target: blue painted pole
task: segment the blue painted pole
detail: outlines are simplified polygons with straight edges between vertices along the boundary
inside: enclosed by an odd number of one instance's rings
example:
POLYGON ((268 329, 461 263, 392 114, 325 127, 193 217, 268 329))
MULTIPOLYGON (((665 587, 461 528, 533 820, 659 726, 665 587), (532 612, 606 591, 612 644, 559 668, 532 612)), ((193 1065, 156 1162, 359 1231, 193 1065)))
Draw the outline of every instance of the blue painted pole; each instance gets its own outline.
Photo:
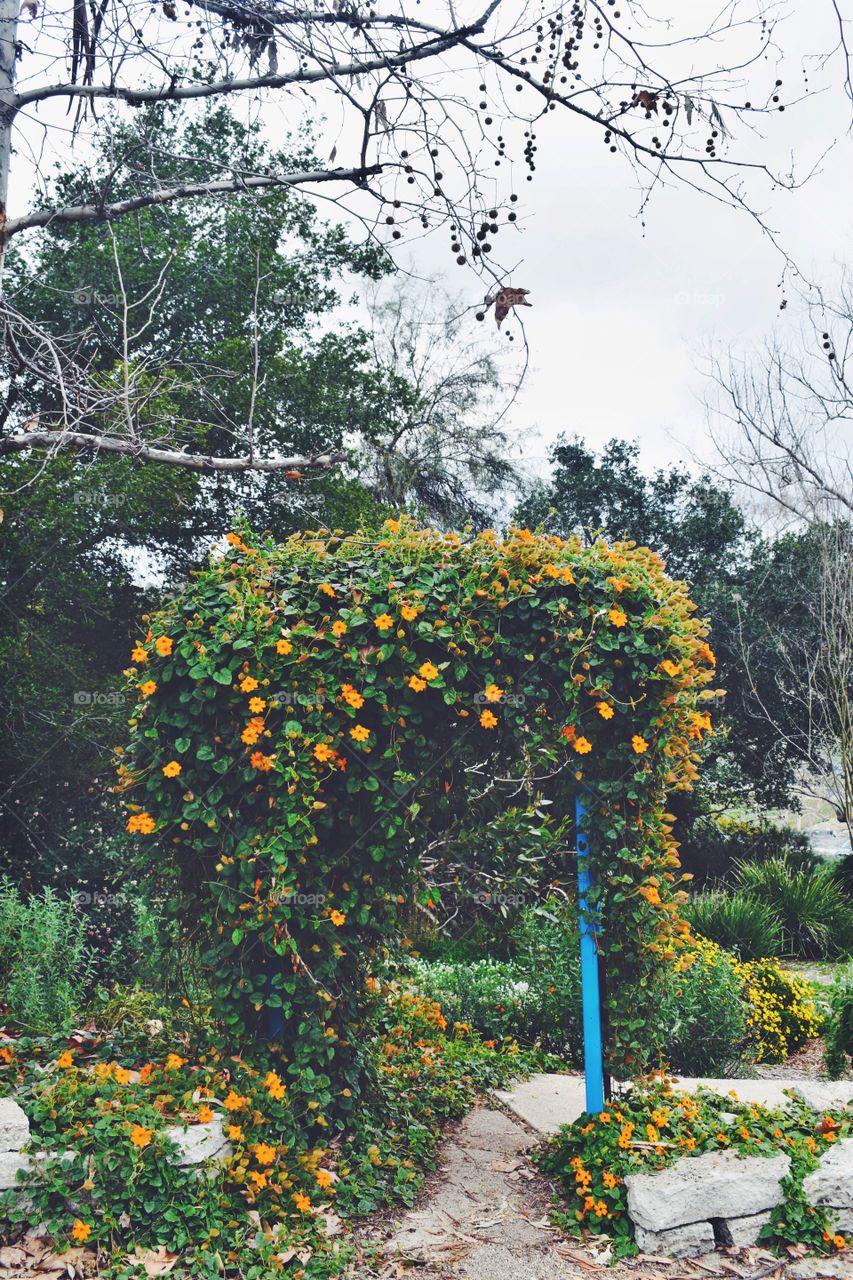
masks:
POLYGON ((598 927, 589 910, 587 896, 593 884, 590 870, 589 815, 588 796, 579 792, 576 798, 576 843, 578 870, 578 901, 580 917, 580 947, 586 1110, 588 1114, 596 1114, 602 1111, 604 1104, 604 1076, 598 957, 596 938, 598 927))

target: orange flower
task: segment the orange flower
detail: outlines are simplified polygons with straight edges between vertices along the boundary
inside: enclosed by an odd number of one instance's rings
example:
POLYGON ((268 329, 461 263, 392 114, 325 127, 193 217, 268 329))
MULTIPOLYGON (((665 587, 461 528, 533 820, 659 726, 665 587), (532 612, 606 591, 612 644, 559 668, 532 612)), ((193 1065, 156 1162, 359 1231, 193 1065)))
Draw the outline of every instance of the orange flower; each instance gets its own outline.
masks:
POLYGON ((615 1175, 607 1169, 603 1174, 602 1178, 605 1188, 612 1189, 617 1185, 617 1179, 615 1175))
POLYGON ((660 664, 661 668, 664 672, 672 677, 677 676, 680 672, 680 665, 674 662, 670 659, 665 659, 660 664))
POLYGON ((78 1218, 75 1218, 71 1231, 71 1235, 74 1240, 81 1243, 86 1241, 90 1236, 92 1231, 92 1227, 78 1218))
POLYGON ((301 1192, 298 1192, 291 1196, 297 1209, 301 1212, 308 1212, 311 1208, 311 1202, 308 1196, 301 1192))
POLYGON ((242 1127, 238 1125, 228 1125, 226 1128, 226 1133, 229 1139, 232 1141, 238 1142, 243 1140, 243 1134, 242 1127))
POLYGON ((345 922, 346 917, 345 914, 336 909, 334 909, 329 912, 330 919, 335 926, 338 927, 342 926, 345 922))
POLYGON ((240 1110, 244 1108, 246 1104, 246 1099, 231 1089, 224 1100, 223 1105, 227 1111, 231 1112, 240 1110))
POLYGON ((404 620, 408 621, 412 621, 416 619, 419 611, 416 607, 409 605, 402 605, 400 612, 404 620))
POLYGON ((489 709, 484 709, 481 713, 479 718, 481 724, 484 728, 491 729, 496 727, 498 722, 496 717, 489 709))
POLYGON ((332 623, 331 630, 334 635, 339 638, 345 634, 348 629, 347 624, 341 620, 337 620, 332 623))
POLYGON ((400 521, 390 518, 385 522, 384 527, 394 534, 399 533, 401 526, 400 521))
POLYGON ((250 697, 249 704, 249 710, 254 713, 259 713, 265 709, 266 705, 266 701, 262 698, 258 696, 250 697))
POLYGON ((57 1066, 62 1069, 69 1069, 73 1064, 73 1056, 70 1050, 65 1050, 57 1060, 57 1066))
POLYGON ((440 673, 438 669, 430 662, 426 661, 419 667, 419 675, 428 682, 437 679, 440 673))
POLYGON ((208 1105, 204 1105, 199 1108, 197 1118, 200 1123, 208 1123, 213 1120, 214 1114, 212 1109, 208 1105))
POLYGON ((333 1176, 331 1172, 325 1169, 320 1168, 315 1173, 315 1179, 321 1188, 327 1188, 333 1183, 333 1176))
POLYGON ((263 1189, 267 1184, 267 1176, 265 1173, 255 1170, 251 1170, 248 1175, 254 1184, 257 1190, 263 1189))
POLYGON ((325 582, 319 585, 319 590, 331 598, 335 598, 336 594, 335 590, 329 582, 325 582))
POLYGON ((177 1054, 175 1053, 169 1053, 166 1059, 165 1066, 166 1070, 178 1070, 185 1065, 186 1060, 177 1054))
POLYGON ((574 750, 579 754, 586 754, 592 751, 592 745, 587 738, 583 736, 579 736, 573 741, 574 750))
POLYGON ((370 731, 364 725, 357 724, 349 731, 351 737, 357 742, 364 742, 370 735, 370 731))
POLYGON ((485 696, 488 701, 493 702, 498 702, 502 699, 504 691, 495 683, 489 683, 485 689, 485 696))
POLYGON ((627 616, 624 611, 619 608, 615 607, 609 610, 608 617, 610 622, 617 627, 623 627, 627 622, 627 616))
POLYGON ((614 708, 605 702, 598 702, 596 705, 596 709, 601 717, 606 720, 608 720, 614 716, 614 708))
POLYGON ((322 742, 315 745, 313 752, 314 757, 319 761, 324 763, 329 760, 334 758, 335 754, 334 750, 325 743, 322 742))
POLYGON ((341 687, 341 693, 345 702, 352 707, 357 710, 364 704, 364 697, 349 684, 343 684, 341 687))
POLYGON ((423 692, 427 687, 426 681, 415 675, 412 675, 408 681, 408 685, 414 692, 423 692))
POLYGON ((133 1145, 140 1149, 146 1147, 150 1142, 153 1135, 153 1131, 135 1123, 130 1130, 130 1140, 133 1145))
POLYGON ((181 765, 177 760, 172 760, 162 767, 162 771, 165 777, 170 778, 178 776, 181 772, 181 765))
POLYGON ((256 769, 263 772, 270 771, 273 767, 275 759, 275 755, 266 755, 259 751, 255 751, 250 757, 250 764, 256 769))
POLYGON ((274 1099, 279 1100, 286 1095, 286 1087, 276 1072, 271 1071, 266 1074, 264 1083, 267 1090, 274 1099))
POLYGON ((648 749, 649 744, 640 734, 634 734, 631 740, 632 747, 635 753, 640 754, 645 753, 648 749))
POLYGON ((156 822, 146 810, 129 818, 126 826, 127 832, 134 833, 149 834, 155 830, 156 826, 156 822))
POLYGON ((383 631, 388 630, 394 626, 394 619, 387 613, 383 613, 374 619, 374 624, 378 630, 383 631))
POLYGON ((132 662, 139 664, 147 663, 148 659, 148 652, 140 645, 138 645, 132 650, 131 657, 132 662))
POLYGON ((293 649, 292 643, 288 640, 284 638, 279 638, 276 643, 276 649, 279 655, 287 655, 291 653, 293 649))
POLYGON ((155 647, 158 653, 161 657, 165 657, 171 654, 173 647, 173 640, 169 637, 164 635, 157 638, 155 642, 155 647))
POLYGON ((265 1143, 259 1143, 252 1147, 253 1154, 259 1164, 270 1164, 274 1161, 276 1154, 275 1148, 265 1143))
POLYGON ((142 683, 139 687, 141 693, 146 697, 153 695, 156 691, 158 685, 153 680, 149 680, 142 683))
POLYGON ((575 737, 576 733, 576 727, 573 725, 566 725, 560 731, 560 733, 567 742, 571 742, 575 737))
POLYGON ((251 693, 258 688, 258 680, 251 676, 247 675, 242 677, 239 683, 240 690, 245 693, 251 693))

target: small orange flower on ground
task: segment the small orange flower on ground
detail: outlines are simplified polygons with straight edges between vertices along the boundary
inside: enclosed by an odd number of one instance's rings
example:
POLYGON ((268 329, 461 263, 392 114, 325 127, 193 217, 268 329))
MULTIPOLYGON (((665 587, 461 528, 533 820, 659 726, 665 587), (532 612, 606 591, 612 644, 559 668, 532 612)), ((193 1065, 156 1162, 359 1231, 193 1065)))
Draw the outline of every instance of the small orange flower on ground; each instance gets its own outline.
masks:
POLYGON ((152 695, 156 692, 157 684, 153 680, 149 680, 142 683, 139 687, 141 693, 147 697, 152 695))
POLYGON ((504 690, 494 683, 489 683, 485 689, 485 696, 488 701, 493 702, 499 702, 503 696, 504 690))
POLYGON ((378 630, 383 631, 388 630, 394 626, 394 619, 387 613, 383 613, 374 619, 374 624, 378 630))
POLYGON ((121 1085, 129 1084, 131 1080, 131 1071, 116 1065, 113 1069, 113 1077, 116 1082, 121 1085))
POLYGON ((81 1243, 86 1241, 90 1236, 92 1231, 92 1227, 78 1218, 75 1218, 71 1231, 71 1235, 74 1240, 81 1243))
POLYGON ((258 1190, 263 1189, 267 1184, 267 1176, 265 1173, 255 1170, 251 1170, 248 1175, 258 1190))
POLYGON ((130 1130, 130 1140, 133 1145, 140 1149, 146 1147, 150 1142, 153 1135, 153 1131, 135 1123, 130 1130))
POLYGON ((301 1212, 308 1212, 311 1208, 311 1202, 308 1196, 301 1192, 298 1192, 294 1194, 292 1198, 297 1209, 301 1212))
POLYGON ((176 1053, 169 1053, 166 1059, 165 1066, 166 1070, 178 1070, 185 1065, 186 1060, 176 1053))
POLYGON ((581 735, 575 739, 573 743, 574 749, 578 754, 586 754, 592 751, 592 745, 587 738, 581 735))
POLYGON ((165 777, 170 778, 178 776, 181 772, 182 766, 177 760, 172 760, 162 767, 162 771, 165 777))
POLYGON ((242 692, 247 693, 251 693, 258 688, 258 680, 252 676, 246 675, 240 680, 239 685, 242 692))
POLYGON ((242 1127, 238 1125, 229 1125, 224 1128, 229 1140, 238 1142, 243 1140, 243 1134, 242 1127))
POLYGON ((485 708, 481 713, 479 718, 481 725, 485 728, 491 729, 496 727, 498 722, 497 718, 492 712, 485 708))
POLYGON ((437 679, 440 673, 438 669, 430 662, 426 661, 419 667, 419 675, 428 682, 437 679))
POLYGON ((414 692, 423 692, 427 687, 427 682, 418 676, 414 675, 408 679, 408 685, 414 692))
POLYGON ((321 1188, 327 1188, 333 1183, 333 1176, 331 1172, 321 1168, 316 1171, 315 1176, 317 1182, 321 1188))
POLYGON ((617 1179, 615 1175, 607 1169, 603 1174, 602 1178, 605 1188, 612 1189, 617 1185, 617 1179))
POLYGON ((274 1161, 276 1154, 275 1148, 263 1142, 253 1146, 252 1150, 256 1160, 260 1164, 268 1165, 274 1161))
POLYGON ((626 625, 627 621, 627 616, 624 611, 618 608, 610 608, 608 615, 609 620, 615 627, 622 627, 626 625))
POLYGON ((660 664, 661 668, 664 672, 672 677, 677 676, 680 672, 680 665, 674 662, 670 659, 665 659, 660 664))
POLYGON ((573 725, 568 725, 563 727, 560 731, 561 736, 567 741, 570 742, 575 738, 576 732, 576 727, 573 725))
POLYGON ((333 924, 337 927, 342 926, 345 922, 346 917, 345 914, 336 909, 330 910, 330 918, 333 924))
POLYGON ((232 1088, 224 1100, 223 1105, 228 1112, 242 1110, 246 1104, 246 1099, 237 1093, 232 1088))
POLYGON ((154 831, 156 827, 156 823, 152 816, 145 811, 138 814, 133 815, 129 818, 126 826, 127 832, 134 833, 149 834, 154 831))
POLYGON ((265 709, 266 705, 266 701, 262 698, 258 696, 250 697, 249 704, 249 710, 254 713, 259 713, 265 709))
POLYGON ((147 663, 148 659, 148 652, 140 645, 138 645, 132 650, 131 657, 132 662, 139 664, 147 663))
POLYGON ((335 754, 334 750, 325 743, 319 743, 315 745, 313 752, 314 757, 322 763, 334 758, 335 754))
POLYGON ((598 1217, 605 1217, 609 1216, 608 1209, 606 1203, 600 1200, 595 1203, 594 1212, 598 1217))
POLYGON ((601 717, 606 720, 613 718, 614 714, 614 709, 610 704, 603 702, 598 702, 596 705, 596 709, 601 717))
POLYGON ((846 1240, 844 1236, 840 1234, 833 1235, 833 1243, 838 1250, 844 1249, 846 1244, 846 1240))
POLYGON ((356 691, 352 685, 344 683, 341 687, 341 693, 346 703, 357 710, 364 704, 364 699, 362 695, 356 691))
POLYGON ((418 615, 419 610, 415 607, 410 605, 402 605, 400 612, 404 620, 409 621, 415 620, 418 615))
POLYGON ((70 1050, 65 1050, 57 1060, 57 1066, 63 1069, 69 1069, 73 1064, 73 1056, 70 1050))
POLYGON ((331 584, 327 582, 320 584, 319 590, 331 598, 336 596, 335 590, 331 584))
POLYGON ((640 735, 637 734, 632 736, 631 743, 632 747, 635 753, 642 754, 648 750, 648 742, 640 735))
POLYGON ((659 1131, 650 1123, 646 1125, 646 1133, 648 1141, 652 1143, 657 1143, 660 1139, 659 1131))
POLYGON ((278 654, 286 656, 292 652, 293 646, 291 642, 284 638, 279 638, 276 643, 276 649, 278 654))
POLYGON ((401 526, 400 521, 392 518, 389 518, 385 523, 384 527, 391 533, 396 534, 400 532, 401 526))
POLYGON ((172 653, 173 645, 173 640, 169 637, 164 635, 157 638, 155 642, 155 647, 158 653, 162 657, 168 656, 172 653))
POLYGON ((339 638, 347 632, 348 628, 346 623, 339 619, 332 623, 331 630, 334 635, 339 638))
POLYGON ((349 731, 351 737, 358 742, 364 742, 370 735, 369 729, 362 725, 357 724, 349 731))
POLYGON ((270 771, 273 767, 275 759, 275 755, 266 755, 259 751, 251 753, 250 762, 255 769, 264 772, 270 771))
POLYGON ((229 531, 225 536, 228 543, 233 546, 242 546, 242 539, 233 531, 229 531))

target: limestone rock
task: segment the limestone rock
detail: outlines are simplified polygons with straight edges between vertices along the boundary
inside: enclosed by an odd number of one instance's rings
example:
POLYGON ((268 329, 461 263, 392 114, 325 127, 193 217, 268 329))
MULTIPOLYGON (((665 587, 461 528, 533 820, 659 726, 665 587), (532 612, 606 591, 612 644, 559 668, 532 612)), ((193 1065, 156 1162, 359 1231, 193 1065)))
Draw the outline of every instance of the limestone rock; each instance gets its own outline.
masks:
POLYGON ((198 1165, 213 1159, 225 1162, 233 1153, 233 1149, 225 1136, 221 1120, 215 1119, 207 1123, 195 1124, 185 1129, 181 1126, 172 1126, 166 1130, 167 1135, 175 1144, 178 1149, 174 1162, 181 1167, 198 1165))
POLYGON ((853 1231, 853 1136, 837 1142, 821 1157, 818 1167, 804 1179, 803 1188, 808 1202, 815 1207, 828 1209, 832 1228, 844 1234, 853 1231))
POLYGON ((671 1229, 657 1232, 635 1225, 635 1238, 638 1246, 642 1252, 656 1255, 674 1257, 684 1257, 697 1255, 713 1251, 715 1247, 714 1229, 708 1221, 691 1223, 671 1229))
POLYGON ((792 1085, 792 1089, 802 1097, 809 1107, 817 1111, 844 1110, 845 1106, 853 1105, 853 1081, 832 1081, 802 1080, 792 1085))
POLYGON ((0 1098, 0 1152, 19 1151, 29 1139, 30 1129, 28 1118, 19 1105, 10 1097, 0 1098))
POLYGON ((32 1167, 32 1161, 30 1157, 23 1155, 17 1151, 12 1152, 0 1152, 0 1192, 18 1186, 18 1173, 20 1169, 28 1173, 32 1167))
POLYGON ((767 1211, 753 1215, 724 1219, 724 1234, 727 1230, 732 1246, 743 1247, 755 1244, 761 1231, 771 1220, 771 1213, 767 1211))
POLYGON ((651 1174, 633 1174, 624 1178, 628 1196, 628 1212, 635 1225, 652 1232, 662 1232, 677 1227, 716 1218, 728 1219, 754 1215, 773 1208, 784 1199, 780 1184, 791 1166, 787 1155, 741 1158, 733 1151, 707 1153, 698 1157, 683 1157, 661 1171, 651 1174))
POLYGON ((785 1274, 793 1280, 838 1280, 850 1280, 851 1270, 851 1264, 849 1256, 831 1256, 808 1258, 787 1268, 785 1274))

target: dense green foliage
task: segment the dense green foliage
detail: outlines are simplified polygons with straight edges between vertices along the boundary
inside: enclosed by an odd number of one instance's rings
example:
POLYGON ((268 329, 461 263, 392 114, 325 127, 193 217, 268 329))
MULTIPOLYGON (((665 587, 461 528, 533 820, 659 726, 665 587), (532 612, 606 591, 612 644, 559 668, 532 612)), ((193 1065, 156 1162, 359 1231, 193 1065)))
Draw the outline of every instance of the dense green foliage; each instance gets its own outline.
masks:
POLYGON ((831 993, 830 1012, 827 1025, 825 1062, 828 1073, 834 1078, 841 1076, 848 1067, 853 1056, 853 961, 837 974, 831 993))
POLYGON ((853 907, 847 892, 840 882, 836 868, 830 863, 824 863, 813 870, 795 864, 783 857, 754 863, 745 863, 738 868, 737 879, 746 894, 770 908, 780 921, 784 952, 804 958, 831 958, 848 956, 853 950, 853 907))
POLYGON ((743 891, 732 892, 722 889, 712 889, 691 897, 683 912, 694 930, 746 960, 778 955, 782 952, 783 944, 781 918, 771 905, 743 891))

